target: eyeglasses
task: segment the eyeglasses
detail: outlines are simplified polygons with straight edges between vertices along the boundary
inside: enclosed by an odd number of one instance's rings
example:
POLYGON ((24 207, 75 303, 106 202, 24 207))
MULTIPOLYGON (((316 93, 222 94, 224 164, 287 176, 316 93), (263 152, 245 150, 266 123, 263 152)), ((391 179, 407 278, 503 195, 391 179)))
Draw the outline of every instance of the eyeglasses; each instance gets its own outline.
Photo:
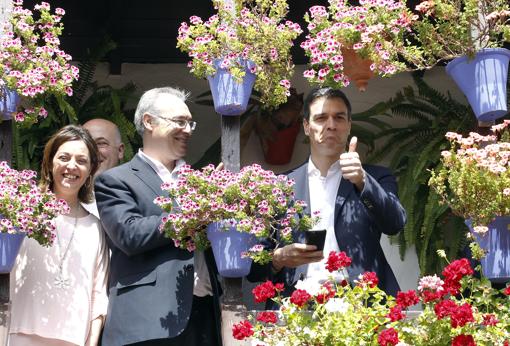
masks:
POLYGON ((171 122, 175 124, 178 128, 183 129, 187 128, 189 125, 190 131, 194 131, 197 125, 197 121, 191 121, 184 119, 176 119, 168 118, 156 115, 149 114, 153 117, 161 119, 167 122, 171 122))

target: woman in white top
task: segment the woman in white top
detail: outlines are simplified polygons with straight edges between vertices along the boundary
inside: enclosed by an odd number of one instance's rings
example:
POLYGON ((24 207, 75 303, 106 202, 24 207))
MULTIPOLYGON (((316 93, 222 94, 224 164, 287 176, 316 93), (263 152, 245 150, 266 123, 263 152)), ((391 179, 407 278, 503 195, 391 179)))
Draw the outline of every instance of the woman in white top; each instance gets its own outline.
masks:
POLYGON ((45 147, 41 171, 41 186, 54 192, 58 198, 66 200, 70 208, 70 214, 58 216, 56 220, 57 236, 52 247, 44 248, 32 239, 25 239, 11 275, 11 319, 9 333, 9 346, 40 346, 44 345, 59 346, 85 345, 90 346, 98 345, 99 337, 107 309, 106 285, 108 269, 108 252, 104 235, 99 220, 87 211, 81 204, 92 200, 93 183, 92 178, 99 165, 99 160, 96 144, 87 131, 80 126, 68 125, 57 132, 48 142, 45 147))

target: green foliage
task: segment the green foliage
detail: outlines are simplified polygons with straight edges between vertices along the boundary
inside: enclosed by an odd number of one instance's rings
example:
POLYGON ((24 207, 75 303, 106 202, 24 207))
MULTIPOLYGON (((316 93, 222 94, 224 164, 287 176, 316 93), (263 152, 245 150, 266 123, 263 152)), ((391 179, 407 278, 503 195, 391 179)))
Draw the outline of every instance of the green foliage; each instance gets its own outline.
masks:
POLYGON ((435 254, 437 249, 445 249, 452 258, 458 257, 465 244, 464 236, 466 229, 461 219, 454 216, 448 208, 438 203, 438 196, 434 194, 428 186, 431 168, 436 167, 440 160, 440 153, 448 147, 448 142, 444 135, 448 131, 463 133, 476 128, 476 119, 469 107, 453 99, 450 94, 444 94, 430 87, 421 77, 413 75, 416 88, 409 86, 398 92, 395 97, 387 101, 391 111, 388 115, 392 118, 399 118, 411 121, 408 126, 388 129, 377 134, 376 138, 381 140, 385 143, 369 157, 372 162, 391 157, 390 166, 399 178, 399 193, 400 199, 408 214, 408 221, 403 232, 397 237, 401 255, 403 258, 406 248, 415 244, 422 274, 437 272, 443 266, 435 254))

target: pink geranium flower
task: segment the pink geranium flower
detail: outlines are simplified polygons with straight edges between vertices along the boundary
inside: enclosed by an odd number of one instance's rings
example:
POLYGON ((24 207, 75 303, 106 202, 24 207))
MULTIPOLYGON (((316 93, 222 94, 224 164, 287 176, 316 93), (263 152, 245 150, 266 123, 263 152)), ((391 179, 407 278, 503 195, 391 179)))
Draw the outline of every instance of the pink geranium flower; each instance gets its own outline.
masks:
POLYGON ((59 214, 64 214, 69 212, 69 208, 64 200, 57 200, 54 194, 48 191, 42 191, 37 185, 35 180, 36 176, 36 172, 26 170, 20 171, 10 168, 6 161, 0 162, 0 232, 5 233, 26 233, 27 236, 36 240, 43 246, 51 246, 56 236, 54 218, 59 214))

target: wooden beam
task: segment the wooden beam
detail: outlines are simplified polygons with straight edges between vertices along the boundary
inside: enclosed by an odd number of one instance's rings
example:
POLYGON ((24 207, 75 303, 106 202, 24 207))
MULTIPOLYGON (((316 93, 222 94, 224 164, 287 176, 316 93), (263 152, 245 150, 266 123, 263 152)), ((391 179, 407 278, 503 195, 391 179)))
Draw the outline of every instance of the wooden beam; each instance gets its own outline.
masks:
POLYGON ((12 120, 4 120, 0 122, 0 161, 7 161, 10 165, 12 157, 12 120))
MULTIPOLYGON (((245 318, 246 314, 246 308, 243 303, 242 294, 242 278, 223 278, 223 284, 224 292, 221 300, 222 320, 222 337, 224 346, 244 345, 244 343, 232 338, 232 325, 245 318)), ((240 168, 240 116, 227 116, 221 115, 221 157, 225 168, 233 172, 239 172, 240 168)))
POLYGON ((225 169, 235 172, 239 172, 240 168, 240 116, 222 116, 221 118, 221 156, 225 169))

